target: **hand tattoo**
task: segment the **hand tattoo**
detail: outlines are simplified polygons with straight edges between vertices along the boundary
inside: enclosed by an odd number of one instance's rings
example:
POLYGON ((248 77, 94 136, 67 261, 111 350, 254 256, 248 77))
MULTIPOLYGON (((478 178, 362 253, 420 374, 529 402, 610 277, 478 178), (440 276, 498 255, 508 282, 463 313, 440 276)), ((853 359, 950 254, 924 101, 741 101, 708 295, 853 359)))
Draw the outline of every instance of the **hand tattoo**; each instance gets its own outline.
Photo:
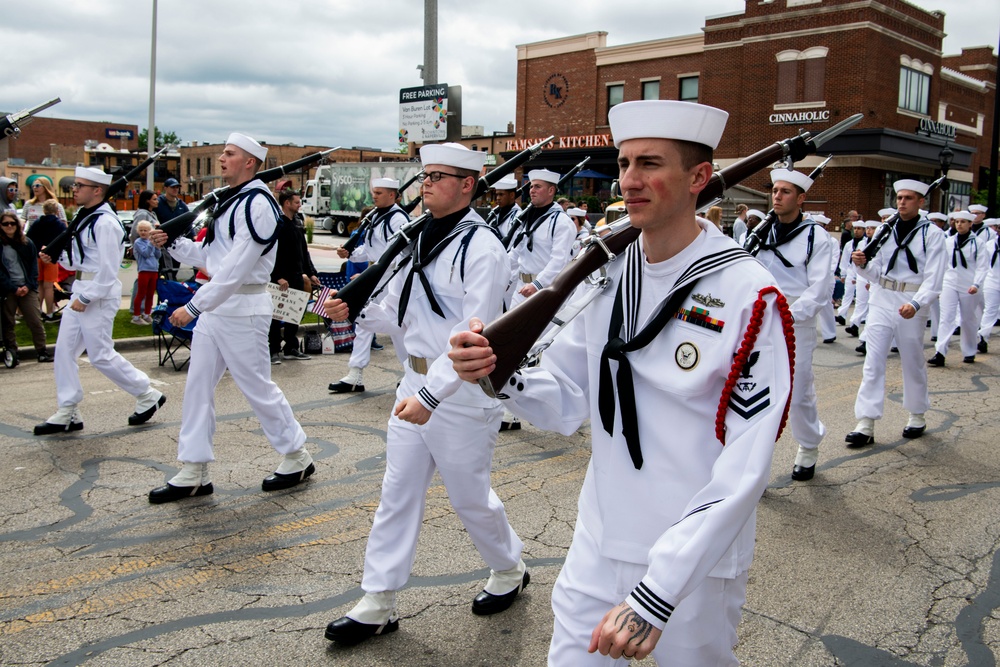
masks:
POLYGON ((633 642, 636 647, 640 647, 649 636, 653 626, 632 609, 626 605, 624 609, 616 616, 616 623, 619 631, 626 629, 632 634, 629 639, 629 643, 633 642))

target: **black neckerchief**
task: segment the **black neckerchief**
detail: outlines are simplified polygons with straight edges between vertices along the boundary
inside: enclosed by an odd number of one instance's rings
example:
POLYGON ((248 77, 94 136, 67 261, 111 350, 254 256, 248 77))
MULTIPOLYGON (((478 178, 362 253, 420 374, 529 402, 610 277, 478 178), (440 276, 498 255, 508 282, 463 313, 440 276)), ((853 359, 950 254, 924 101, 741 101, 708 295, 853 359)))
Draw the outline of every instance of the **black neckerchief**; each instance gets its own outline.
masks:
POLYGON ((492 214, 495 214, 495 218, 490 223, 497 229, 507 217, 512 210, 513 210, 514 204, 495 208, 492 214))
POLYGON ((376 230, 381 226, 383 240, 388 240, 390 228, 389 223, 396 205, 394 204, 387 207, 378 208, 374 211, 372 222, 365 240, 366 244, 370 245, 370 241, 375 237, 376 230))
POLYGON ((433 294, 430 283, 423 270, 444 248, 458 225, 469 212, 471 207, 466 207, 459 211, 439 218, 432 217, 419 234, 413 245, 413 253, 410 259, 411 265, 400 294, 397 323, 401 326, 408 304, 414 276, 418 276, 433 312, 443 318, 444 314, 433 294))
POLYGON ((862 237, 859 237, 855 238, 853 236, 851 240, 852 244, 852 251, 856 251, 860 242, 865 238, 863 235, 862 237))
POLYGON ((203 241, 203 247, 206 247, 212 243, 216 236, 216 230, 217 220, 221 218, 222 214, 235 203, 236 199, 250 181, 247 181, 235 186, 232 186, 219 195, 216 205, 209 220, 206 224, 207 229, 205 237, 203 241))
POLYGON ((915 274, 918 273, 917 263, 915 258, 908 246, 915 236, 914 232, 919 228, 920 219, 919 215, 909 220, 899 219, 894 227, 892 232, 896 240, 897 246, 890 258, 886 271, 886 275, 892 270, 900 251, 904 251, 908 266, 911 272, 915 274))
POLYGON ((760 250, 770 250, 781 263, 787 268, 791 268, 794 265, 780 252, 779 247, 789 242, 804 230, 808 228, 811 224, 815 224, 812 220, 805 221, 801 211, 791 223, 783 223, 779 222, 773 225, 767 239, 760 246, 760 250))
MULTIPOLYGON (((85 254, 83 246, 82 237, 85 230, 93 225, 93 216, 104 203, 103 201, 95 206, 82 208, 78 209, 73 220, 70 224, 71 232, 71 239, 67 249, 67 256, 70 264, 73 264, 73 240, 75 240, 78 249, 80 262, 85 258, 85 254)), ((57 257, 52 259, 57 262, 57 257)))
POLYGON ((962 252, 963 247, 969 243, 970 239, 973 239, 975 235, 971 232, 964 234, 957 234, 953 250, 952 259, 952 267, 957 269, 959 261, 963 268, 967 269, 968 267, 967 261, 963 251, 962 252))

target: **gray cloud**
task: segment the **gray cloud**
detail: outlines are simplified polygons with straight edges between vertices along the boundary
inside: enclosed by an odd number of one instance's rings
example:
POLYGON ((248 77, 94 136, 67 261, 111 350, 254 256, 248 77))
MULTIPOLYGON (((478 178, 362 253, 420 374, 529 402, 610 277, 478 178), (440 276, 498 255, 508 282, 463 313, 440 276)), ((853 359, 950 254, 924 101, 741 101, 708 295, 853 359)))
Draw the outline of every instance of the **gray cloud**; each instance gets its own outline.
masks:
MULTIPOLYGON (((240 129, 273 143, 365 145, 392 148, 396 142, 399 88, 422 85, 416 67, 423 59, 423 3, 418 0, 293 0, 279 5, 261 0, 159 0, 156 125, 177 132, 184 140, 219 141, 231 130, 240 129)), ((58 95, 64 102, 46 113, 56 116, 147 125, 151 0, 88 0, 76 3, 54 0, 35 0, 30 3, 6 3, 0 34, 9 71, 0 105, 10 112, 58 95)), ((745 0, 705 0, 695 3, 638 0, 550 2, 511 0, 498 4, 464 0, 439 0, 439 80, 463 87, 464 123, 484 126, 487 132, 502 130, 515 117, 516 45, 598 30, 607 31, 610 45, 695 33, 701 29, 705 16, 743 11, 745 0)), ((917 0, 921 7, 946 11, 946 53, 957 53, 961 46, 996 45, 1000 6, 995 0, 917 0)))

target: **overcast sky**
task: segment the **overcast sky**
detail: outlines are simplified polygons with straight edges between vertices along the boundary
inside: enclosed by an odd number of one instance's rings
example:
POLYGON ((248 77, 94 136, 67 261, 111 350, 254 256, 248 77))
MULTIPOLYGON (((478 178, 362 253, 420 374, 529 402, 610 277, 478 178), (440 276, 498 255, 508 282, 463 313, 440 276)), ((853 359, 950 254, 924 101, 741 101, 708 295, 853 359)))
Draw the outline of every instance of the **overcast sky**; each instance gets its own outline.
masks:
MULTIPOLYGON (((159 0, 156 106, 156 126, 175 132, 185 141, 219 142, 234 129, 268 142, 396 148, 399 88, 423 85, 416 67, 423 59, 423 0, 159 0)), ((15 111, 59 95, 63 102, 44 113, 56 117, 147 125, 148 111, 152 0, 32 0, 28 2, 4 2, 0 35, 7 75, 0 91, 0 110, 15 111)), ((515 117, 516 45, 599 30, 608 31, 608 46, 700 32, 706 16, 743 11, 745 0, 577 0, 569 1, 515 0, 439 0, 439 81, 462 86, 464 125, 483 125, 487 133, 504 130, 515 117)), ((997 45, 1000 28, 999 0, 919 0, 919 7, 946 12, 944 53, 958 53, 962 46, 997 45)))

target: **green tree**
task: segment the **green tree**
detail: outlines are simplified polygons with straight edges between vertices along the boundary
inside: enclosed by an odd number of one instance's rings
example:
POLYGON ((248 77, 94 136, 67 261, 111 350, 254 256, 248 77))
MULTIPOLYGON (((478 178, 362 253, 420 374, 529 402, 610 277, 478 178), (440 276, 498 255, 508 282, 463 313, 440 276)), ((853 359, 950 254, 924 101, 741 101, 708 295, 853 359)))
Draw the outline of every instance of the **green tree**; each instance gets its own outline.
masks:
MULTIPOLYGON (((181 139, 172 131, 164 133, 156 126, 154 126, 154 150, 158 150, 168 144, 179 145, 181 139)), ((140 149, 146 148, 148 139, 148 128, 143 128, 139 134, 138 138, 138 142, 140 149)))

